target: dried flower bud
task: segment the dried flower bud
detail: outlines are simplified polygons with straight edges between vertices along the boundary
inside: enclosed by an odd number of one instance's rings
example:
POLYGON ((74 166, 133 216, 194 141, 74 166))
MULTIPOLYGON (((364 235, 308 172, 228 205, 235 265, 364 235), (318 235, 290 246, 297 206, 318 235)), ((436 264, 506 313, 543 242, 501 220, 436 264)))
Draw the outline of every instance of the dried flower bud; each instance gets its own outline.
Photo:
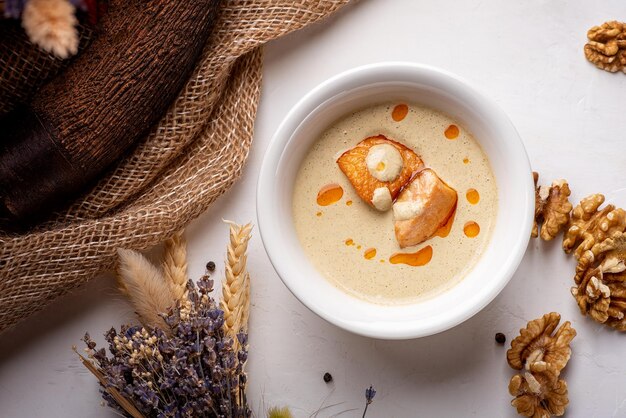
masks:
POLYGON ((369 388, 366 389, 365 393, 366 401, 368 404, 372 403, 374 398, 376 394, 376 390, 374 389, 372 385, 370 385, 369 388))

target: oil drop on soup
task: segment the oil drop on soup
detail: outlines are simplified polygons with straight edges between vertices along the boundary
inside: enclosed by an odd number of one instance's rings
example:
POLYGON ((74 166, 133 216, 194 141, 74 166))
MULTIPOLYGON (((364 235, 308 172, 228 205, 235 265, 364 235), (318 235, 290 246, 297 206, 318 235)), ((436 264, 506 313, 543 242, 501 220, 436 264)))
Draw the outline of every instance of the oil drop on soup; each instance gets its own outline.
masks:
POLYGON ((428 108, 402 103, 386 103, 363 109, 340 119, 325 131, 308 152, 297 175, 293 198, 293 217, 298 237, 310 261, 333 284, 347 293, 371 302, 385 304, 409 303, 432 296, 452 287, 464 277, 484 252, 490 237, 497 213, 497 194, 495 181, 487 158, 471 134, 447 115, 428 108), (400 248, 394 232, 393 210, 378 211, 362 199, 337 164, 337 158, 367 138, 382 136, 414 151, 423 161, 425 167, 433 170, 440 179, 457 192, 456 209, 430 238, 413 247, 400 248), (329 195, 333 198, 318 199, 329 195))

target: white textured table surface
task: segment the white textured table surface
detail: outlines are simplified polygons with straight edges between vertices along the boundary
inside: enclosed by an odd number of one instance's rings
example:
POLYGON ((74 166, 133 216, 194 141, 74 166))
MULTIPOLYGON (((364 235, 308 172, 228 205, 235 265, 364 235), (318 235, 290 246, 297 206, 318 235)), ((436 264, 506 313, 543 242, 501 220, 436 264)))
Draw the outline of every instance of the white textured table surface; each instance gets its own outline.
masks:
MULTIPOLYGON (((569 179, 575 201, 592 192, 611 192, 626 186, 626 75, 601 72, 585 61, 582 51, 587 28, 611 19, 626 20, 626 5, 623 0, 597 1, 536 0, 521 2, 483 1, 365 0, 321 24, 272 43, 266 49, 263 89, 253 148, 242 181, 188 228, 191 275, 198 278, 207 260, 215 260, 222 269, 227 230, 220 219, 255 220, 255 186, 264 150, 282 118, 301 96, 326 78, 353 66, 385 60, 405 60, 435 65, 462 75, 504 107, 522 136, 533 166, 546 182, 560 176, 569 179)), ((569 417, 626 417, 626 337, 582 317, 569 293, 573 272, 573 261, 565 257, 558 243, 548 244, 532 241, 517 273, 500 296, 478 315, 450 331, 420 340, 387 342, 352 335, 324 322, 301 305, 282 284, 270 265, 257 233, 250 244, 249 268, 253 275, 249 395, 255 412, 268 405, 291 405, 297 417, 308 417, 321 407, 334 405, 318 414, 321 418, 363 406, 363 389, 371 383, 379 391, 369 413, 369 417, 514 417, 506 385, 512 374, 505 361, 505 348, 494 343, 494 332, 504 332, 510 340, 525 321, 555 309, 572 322, 579 334, 573 343, 573 355, 565 374, 570 389, 569 417), (332 373, 335 382, 326 385, 321 378, 325 370, 332 373)), ((113 417, 111 410, 101 407, 96 381, 78 362, 70 349, 87 329, 100 340, 105 329, 133 319, 132 310, 116 292, 111 277, 106 275, 0 337, 0 417, 113 417)), ((341 416, 361 416, 357 411, 347 411, 341 416)), ((626 193, 620 203, 626 206, 626 193)))

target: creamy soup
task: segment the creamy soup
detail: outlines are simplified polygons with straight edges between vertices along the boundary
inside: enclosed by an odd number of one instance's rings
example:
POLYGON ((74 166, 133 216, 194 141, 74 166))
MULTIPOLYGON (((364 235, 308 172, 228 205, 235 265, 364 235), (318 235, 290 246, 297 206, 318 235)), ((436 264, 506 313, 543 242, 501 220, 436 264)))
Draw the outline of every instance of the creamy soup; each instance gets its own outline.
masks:
POLYGON ((297 175, 293 198, 293 217, 298 236, 303 248, 311 262, 328 280, 343 291, 370 302, 386 304, 408 303, 435 295, 450 288, 460 281, 474 265, 486 248, 497 213, 497 189, 488 159, 472 135, 453 119, 441 112, 412 104, 386 103, 357 111, 339 120, 326 130, 308 152, 297 175), (421 157, 426 167, 432 168, 442 180, 457 191, 458 199, 455 215, 433 237, 413 247, 400 248, 395 236, 392 210, 379 212, 362 200, 336 163, 337 158, 345 151, 353 147, 366 137, 383 135, 412 149, 421 157))

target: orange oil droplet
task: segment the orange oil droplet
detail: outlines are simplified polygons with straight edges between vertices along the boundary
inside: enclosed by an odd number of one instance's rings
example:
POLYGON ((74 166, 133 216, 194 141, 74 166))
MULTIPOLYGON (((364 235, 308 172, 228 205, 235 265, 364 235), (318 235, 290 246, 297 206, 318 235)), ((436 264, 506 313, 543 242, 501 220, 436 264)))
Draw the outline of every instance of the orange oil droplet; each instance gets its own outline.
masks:
POLYGON ((446 138, 451 140, 456 139, 459 135, 459 129, 455 124, 451 125, 446 129, 444 133, 446 138))
POLYGON ((357 245, 357 249, 359 250, 363 247, 361 245, 357 245))
POLYGON ((468 159, 467 157, 463 159, 463 163, 465 164, 469 164, 470 162, 469 157, 468 159))
POLYGON ((317 217, 321 217, 323 213, 320 211, 321 212, 317 212, 316 215, 317 217))
POLYGON ((468 221, 464 226, 464 232, 467 237, 472 238, 476 237, 479 233, 480 232, 480 228, 478 224, 477 223, 473 221, 468 221))
POLYGON ((436 236, 444 238, 448 236, 450 232, 455 218, 456 212, 456 206, 455 206, 452 212, 444 224, 438 228, 439 229, 435 232, 435 236, 436 236))
POLYGON ((381 262, 379 263, 383 263, 386 261, 383 259, 378 260, 381 262))
POLYGON ((469 189, 468 189, 466 193, 466 197, 469 203, 474 205, 478 203, 480 199, 480 197, 479 192, 475 189, 471 188, 469 189))
POLYGON ((328 184, 322 187, 318 193, 317 197, 317 201, 318 205, 323 206, 327 206, 335 203, 340 200, 343 195, 343 190, 341 186, 337 184, 333 183, 332 184, 328 184))
POLYGON ((345 239, 345 243, 347 246, 351 246, 354 245, 354 241, 351 239, 347 239, 346 241, 345 239))
POLYGON ((392 119, 397 122, 401 121, 405 118, 408 113, 408 106, 405 104, 400 104, 396 106, 395 106, 393 110, 392 111, 392 119))
POLYGON ((371 259, 375 257, 377 252, 375 248, 370 248, 364 251, 364 258, 369 259, 371 259))
POLYGON ((412 266, 423 266, 430 262, 432 258, 433 251, 432 247, 429 245, 425 247, 414 253, 397 253, 392 255, 389 259, 390 263, 395 264, 406 264, 412 266))
POLYGON ((379 162, 376 167, 376 171, 380 171, 379 172, 384 170, 385 168, 385 163, 383 162, 379 162))
POLYGON ((353 202, 352 200, 348 200, 347 202, 346 200, 346 205, 349 206, 350 206, 354 203, 353 202))

